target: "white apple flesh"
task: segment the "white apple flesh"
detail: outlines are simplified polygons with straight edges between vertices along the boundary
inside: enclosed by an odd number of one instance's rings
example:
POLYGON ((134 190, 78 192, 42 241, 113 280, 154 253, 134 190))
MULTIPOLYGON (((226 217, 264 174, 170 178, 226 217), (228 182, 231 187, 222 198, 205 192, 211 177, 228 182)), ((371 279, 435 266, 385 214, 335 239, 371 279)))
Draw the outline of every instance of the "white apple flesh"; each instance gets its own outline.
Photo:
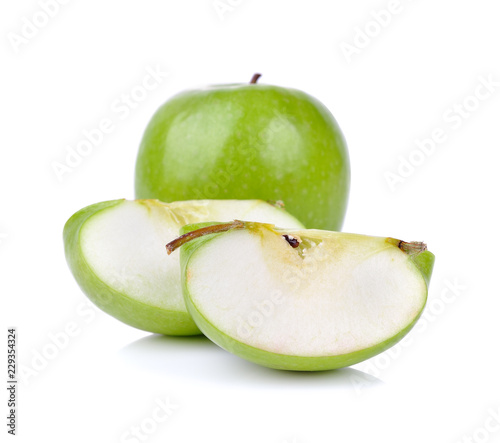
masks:
POLYGON ((147 331, 169 335, 189 335, 200 334, 199 329, 188 314, 182 297, 178 253, 167 257, 164 245, 170 239, 177 236, 180 228, 189 223, 222 219, 230 220, 236 216, 253 220, 271 222, 284 226, 301 227, 300 222, 279 207, 260 200, 206 200, 163 203, 156 200, 114 200, 89 206, 75 213, 67 222, 64 229, 64 238, 66 258, 75 278, 90 300, 107 313, 130 325, 147 331))

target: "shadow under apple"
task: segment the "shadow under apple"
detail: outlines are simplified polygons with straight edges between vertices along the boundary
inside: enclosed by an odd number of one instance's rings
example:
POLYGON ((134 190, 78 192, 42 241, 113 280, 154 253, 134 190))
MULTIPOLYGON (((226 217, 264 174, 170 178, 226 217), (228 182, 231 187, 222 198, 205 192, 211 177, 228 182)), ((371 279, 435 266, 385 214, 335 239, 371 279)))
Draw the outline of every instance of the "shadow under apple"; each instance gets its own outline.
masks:
POLYGON ((217 382, 225 384, 247 384, 255 387, 290 388, 320 389, 331 388, 357 389, 377 386, 384 384, 381 380, 369 374, 353 368, 345 368, 329 371, 307 372, 284 371, 266 368, 237 357, 217 346, 204 336, 184 337, 167 336, 154 334, 135 341, 121 349, 118 356, 130 364, 135 365, 141 369, 180 378, 190 378, 200 380, 205 380, 210 383, 217 382))

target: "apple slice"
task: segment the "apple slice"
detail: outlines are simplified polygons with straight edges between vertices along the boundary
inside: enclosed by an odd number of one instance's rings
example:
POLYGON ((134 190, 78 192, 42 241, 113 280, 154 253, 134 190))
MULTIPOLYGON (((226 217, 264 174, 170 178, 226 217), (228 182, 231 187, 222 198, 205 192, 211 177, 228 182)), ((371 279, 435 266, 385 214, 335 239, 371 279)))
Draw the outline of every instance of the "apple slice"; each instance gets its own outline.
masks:
POLYGON ((201 333, 188 313, 182 297, 178 254, 167 256, 164 246, 167 241, 177 235, 181 227, 189 223, 221 219, 232 220, 235 216, 252 220, 271 222, 284 226, 303 227, 300 223, 281 208, 260 200, 206 200, 163 203, 157 200, 142 200, 130 201, 122 199, 94 204, 75 213, 67 222, 64 228, 64 240, 66 257, 72 273, 85 294, 101 309, 127 324, 147 331, 169 335, 193 335, 201 333))
POLYGON ((231 223, 215 225, 193 225, 182 228, 185 234, 167 245, 168 253, 184 244, 181 249, 181 275, 186 306, 197 325, 206 336, 226 350, 261 365, 279 369, 308 371, 333 369, 352 365, 382 352, 403 338, 415 324, 425 306, 434 257, 423 243, 408 243, 395 239, 316 230, 294 230, 277 228, 272 225, 235 221, 231 223))

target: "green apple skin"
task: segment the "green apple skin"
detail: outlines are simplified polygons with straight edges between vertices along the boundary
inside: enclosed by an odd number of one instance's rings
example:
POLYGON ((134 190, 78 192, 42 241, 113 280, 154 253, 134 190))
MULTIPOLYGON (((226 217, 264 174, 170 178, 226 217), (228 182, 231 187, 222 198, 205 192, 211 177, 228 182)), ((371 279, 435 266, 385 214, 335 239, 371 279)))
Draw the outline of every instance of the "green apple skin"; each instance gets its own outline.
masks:
MULTIPOLYGON (((423 312, 423 308, 412 322, 397 334, 389 339, 375 346, 354 352, 335 356, 313 357, 303 357, 278 354, 256 348, 240 342, 214 327, 199 311, 193 303, 187 289, 187 267, 190 259, 197 250, 216 236, 223 235, 225 233, 217 233, 204 236, 191 241, 182 246, 180 255, 182 284, 184 297, 187 308, 195 322, 203 333, 212 341, 224 349, 251 362, 267 367, 275 369, 297 371, 319 371, 336 369, 353 365, 372 357, 388 349, 405 337, 414 326, 423 312)), ((410 259, 414 266, 416 272, 421 274, 428 288, 434 264, 435 256, 430 251, 426 251, 410 259)), ((214 224, 215 223, 200 223, 185 226, 181 230, 181 234, 214 224)))
POLYGON ((102 310, 125 323, 136 328, 156 333, 168 335, 200 335, 200 331, 189 315, 185 312, 179 312, 171 310, 162 310, 131 298, 126 295, 115 290, 99 279, 87 263, 80 247, 79 236, 86 221, 100 211, 104 211, 122 203, 124 199, 98 203, 84 208, 73 215, 66 223, 63 234, 65 253, 68 264, 77 282, 83 291, 92 302, 102 310))
POLYGON ((168 101, 155 113, 144 133, 136 162, 135 181, 136 198, 154 198, 166 202, 195 199, 259 199, 284 202, 286 209, 307 227, 337 231, 341 229, 347 205, 350 181, 350 169, 347 148, 342 134, 333 116, 322 103, 301 91, 263 84, 241 84, 216 86, 180 93, 168 101))

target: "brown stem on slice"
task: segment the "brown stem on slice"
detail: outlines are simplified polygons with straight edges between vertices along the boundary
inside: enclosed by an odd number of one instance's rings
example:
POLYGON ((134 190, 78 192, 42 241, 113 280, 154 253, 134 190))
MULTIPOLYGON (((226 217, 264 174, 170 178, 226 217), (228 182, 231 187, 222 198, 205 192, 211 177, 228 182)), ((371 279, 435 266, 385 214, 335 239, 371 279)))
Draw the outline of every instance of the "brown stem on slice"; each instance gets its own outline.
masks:
POLYGON ((407 254, 411 256, 413 255, 417 255, 427 250, 427 245, 423 242, 407 242, 400 240, 392 238, 388 238, 387 241, 392 244, 398 247, 402 251, 407 254))
POLYGON ((250 82, 250 84, 256 84, 258 80, 261 76, 261 74, 259 73, 255 73, 252 78, 250 82))
POLYGON ((205 235, 228 231, 232 229, 241 229, 245 227, 245 223, 239 220, 234 220, 233 222, 221 224, 213 225, 198 229, 187 233, 177 238, 166 245, 167 254, 169 255, 175 250, 184 244, 192 240, 200 237, 205 235))
POLYGON ((401 250, 409 255, 416 255, 427 250, 427 245, 423 242, 409 242, 399 241, 401 242, 397 245, 401 250))

